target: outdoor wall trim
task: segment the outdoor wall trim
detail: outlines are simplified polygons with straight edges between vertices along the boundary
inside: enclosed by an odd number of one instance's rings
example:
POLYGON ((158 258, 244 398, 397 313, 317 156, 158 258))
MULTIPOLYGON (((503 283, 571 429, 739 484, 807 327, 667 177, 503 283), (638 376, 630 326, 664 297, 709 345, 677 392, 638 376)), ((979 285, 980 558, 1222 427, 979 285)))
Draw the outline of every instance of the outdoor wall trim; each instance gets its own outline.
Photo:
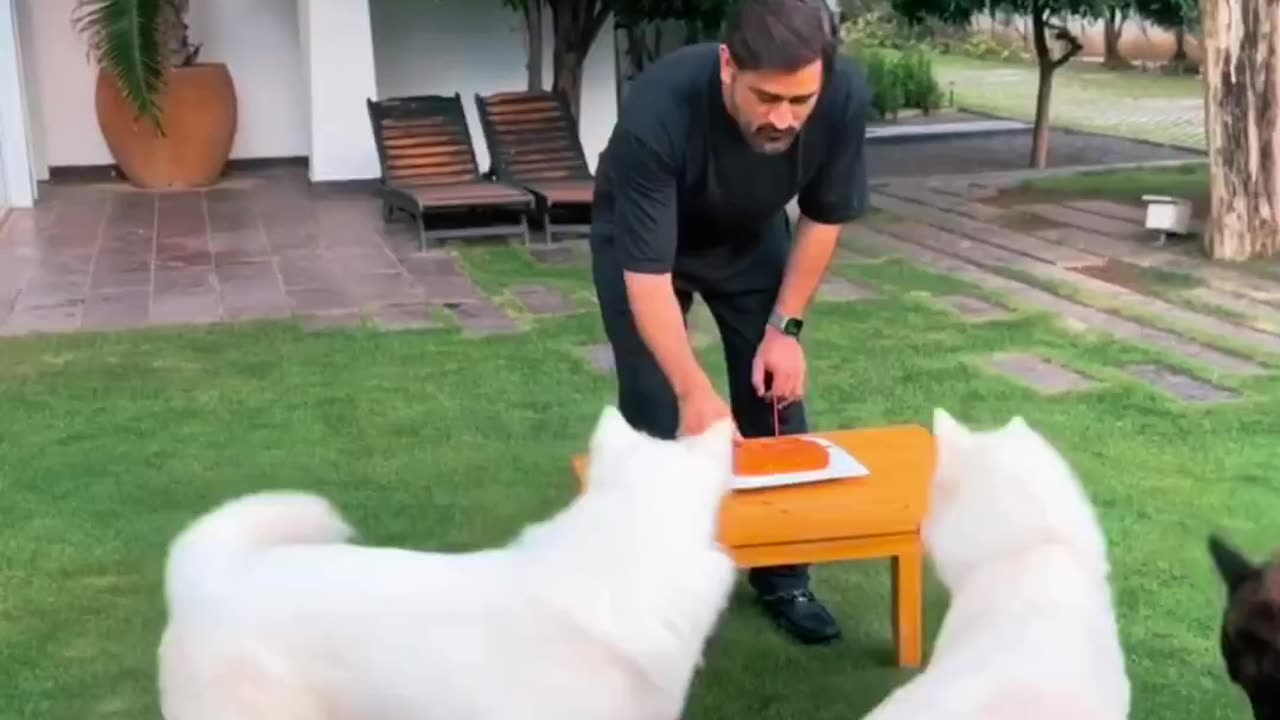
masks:
POLYGON ((377 87, 369 0, 298 0, 300 35, 309 100, 310 152, 309 177, 316 182, 369 179, 380 176, 380 168, 367 112, 366 99, 377 98, 377 87))

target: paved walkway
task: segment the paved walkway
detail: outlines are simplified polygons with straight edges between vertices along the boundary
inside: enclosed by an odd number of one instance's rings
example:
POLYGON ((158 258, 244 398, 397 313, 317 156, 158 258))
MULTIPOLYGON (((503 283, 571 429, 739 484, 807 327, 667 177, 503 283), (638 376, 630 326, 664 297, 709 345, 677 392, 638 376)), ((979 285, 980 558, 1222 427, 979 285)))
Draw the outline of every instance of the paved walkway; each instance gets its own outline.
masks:
MULTIPOLYGON (((313 328, 367 324, 389 331, 437 326, 449 316, 470 335, 522 332, 529 318, 590 311, 589 301, 568 297, 552 286, 532 282, 506 288, 501 298, 489 296, 465 271, 456 249, 418 253, 407 223, 383 223, 376 200, 365 190, 312 188, 299 170, 246 174, 206 192, 144 193, 118 186, 54 186, 36 211, 16 214, 0 231, 0 335, 185 325, 292 317, 313 328)), ((896 180, 877 185, 872 200, 881 213, 849 230, 839 262, 879 262, 890 256, 967 282, 974 291, 934 298, 943 307, 972 322, 998 321, 1021 307, 1057 314, 1067 326, 1151 348, 1174 360, 1171 366, 1141 364, 1121 370, 1189 402, 1216 402, 1236 398, 1235 382, 1280 370, 1280 259, 1243 267, 1211 263, 1181 247, 1152 248, 1139 206, 1087 198, 1023 199, 1000 188, 1007 178, 981 175, 957 179, 896 180)), ((1048 393, 1077 392, 1103 382, 1043 357, 1009 352, 988 359, 990 367, 1048 393)), ((530 248, 536 263, 585 271, 589 256, 581 242, 530 248)), ((833 275, 820 290, 823 300, 854 303, 876 298, 877 290, 833 275)), ((714 341, 714 325, 700 305, 691 318, 695 343, 714 341)), ((603 371, 612 363, 606 346, 581 348, 584 358, 603 371)))
MULTIPOLYGON (((439 311, 451 313, 473 333, 516 332, 520 325, 486 296, 462 270, 456 257, 449 252, 417 253, 410 223, 383 223, 377 199, 363 190, 312 188, 301 170, 243 174, 208 192, 143 193, 119 185, 50 187, 35 211, 18 213, 0 232, 0 335, 198 324, 295 316, 312 327, 372 323, 392 330, 437 324, 439 311)), ((516 297, 533 315, 576 310, 551 288, 522 287, 516 297)), ((566 245, 546 254, 547 263, 574 262, 585 250, 566 245)))
MULTIPOLYGON (((855 261, 870 262, 891 256, 964 281, 1009 305, 1057 314, 1069 328, 1096 333, 1157 350, 1196 370, 1193 375, 1163 366, 1142 365, 1124 368, 1130 375, 1190 402, 1217 402, 1237 395, 1212 383, 1214 379, 1252 377, 1280 370, 1280 258, 1240 267, 1208 262, 1188 247, 1152 247, 1141 206, 1085 198, 1049 203, 1002 196, 998 185, 972 178, 961 181, 899 181, 881 185, 873 194, 873 204, 884 213, 872 223, 849 229, 848 252, 855 261)), ((1091 387, 1095 382, 1040 357, 1016 356, 992 359, 992 367, 1053 394, 1091 387)), ((963 315, 985 320, 992 312, 991 303, 976 297, 938 299, 963 315)))

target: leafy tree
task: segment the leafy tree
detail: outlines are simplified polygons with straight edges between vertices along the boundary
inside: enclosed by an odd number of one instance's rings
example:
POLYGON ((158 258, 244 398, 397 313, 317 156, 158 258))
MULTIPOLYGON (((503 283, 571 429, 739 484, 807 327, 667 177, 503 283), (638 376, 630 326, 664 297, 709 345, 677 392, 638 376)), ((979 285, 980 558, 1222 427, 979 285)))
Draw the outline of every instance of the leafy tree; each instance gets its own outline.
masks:
POLYGON ((688 44, 699 42, 718 35, 729 9, 736 0, 614 0, 616 24, 626 32, 628 58, 631 70, 637 73, 658 57, 664 44, 664 25, 674 22, 683 25, 684 32, 683 43, 688 44))
POLYGON ((509 8, 520 13, 523 19, 526 33, 526 50, 527 90, 532 91, 544 90, 543 79, 543 10, 544 0, 503 0, 503 4, 509 8))
POLYGON ((1200 24, 1200 10, 1198 2, 1194 0, 1134 0, 1135 9, 1140 16, 1158 26, 1175 34, 1175 50, 1171 62, 1181 65, 1187 61, 1185 46, 1185 36, 1188 31, 1197 32, 1200 24))
POLYGON ((553 28, 553 91, 563 93, 568 100, 576 122, 579 117, 584 62, 596 38, 615 8, 615 0, 501 0, 505 6, 521 13, 524 20, 528 39, 527 80, 530 89, 540 89, 542 85, 542 42, 541 29, 544 7, 551 12, 553 28))
POLYGON ((1096 16, 1100 14, 1103 0, 893 0, 894 9, 910 23, 920 23, 932 18, 951 25, 967 26, 975 15, 997 10, 1030 17, 1032 41, 1039 69, 1031 164, 1035 168, 1045 168, 1048 159, 1050 103, 1054 73, 1084 49, 1079 40, 1059 18, 1075 16, 1096 16))

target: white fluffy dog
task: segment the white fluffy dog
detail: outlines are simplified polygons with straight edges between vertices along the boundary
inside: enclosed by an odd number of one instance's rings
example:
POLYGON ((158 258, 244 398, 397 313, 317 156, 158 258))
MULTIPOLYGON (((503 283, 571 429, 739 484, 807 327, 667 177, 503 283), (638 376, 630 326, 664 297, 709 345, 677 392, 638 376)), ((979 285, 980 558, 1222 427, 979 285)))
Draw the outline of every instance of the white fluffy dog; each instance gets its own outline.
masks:
POLYGON ((868 720, 922 719, 941 720, 1119 720, 1128 716, 1130 692, 1108 584, 1109 566, 1104 536, 1081 484, 1063 457, 1019 416, 997 430, 974 432, 940 409, 935 411, 934 430, 940 457, 923 532, 927 553, 951 599, 928 669, 897 690, 868 716, 868 720))
POLYGON ((732 480, 732 429, 725 421, 696 437, 664 442, 634 431, 613 407, 605 408, 590 439, 589 488, 555 517, 528 528, 507 547, 471 553, 447 554, 345 544, 354 532, 325 499, 304 493, 270 492, 234 499, 195 521, 171 545, 165 581, 169 620, 158 651, 161 706, 166 720, 673 720, 679 716, 707 640, 727 603, 735 575, 734 564, 716 541, 719 508, 732 480))

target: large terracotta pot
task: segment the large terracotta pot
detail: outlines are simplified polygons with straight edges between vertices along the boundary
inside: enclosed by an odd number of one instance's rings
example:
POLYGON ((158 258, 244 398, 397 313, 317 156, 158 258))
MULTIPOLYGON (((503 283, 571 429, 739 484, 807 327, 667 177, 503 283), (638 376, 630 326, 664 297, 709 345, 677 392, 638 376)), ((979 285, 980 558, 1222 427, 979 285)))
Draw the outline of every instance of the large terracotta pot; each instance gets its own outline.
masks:
POLYGON ((96 111, 100 127, 108 147, 120 169, 132 184, 146 188, 183 188, 208 186, 218 181, 226 164, 237 128, 237 100, 234 85, 226 64, 208 63, 174 68, 170 71, 163 94, 159 99, 160 115, 164 135, 159 134, 149 119, 139 117, 121 95, 114 77, 105 72, 99 71, 96 89, 96 111))

